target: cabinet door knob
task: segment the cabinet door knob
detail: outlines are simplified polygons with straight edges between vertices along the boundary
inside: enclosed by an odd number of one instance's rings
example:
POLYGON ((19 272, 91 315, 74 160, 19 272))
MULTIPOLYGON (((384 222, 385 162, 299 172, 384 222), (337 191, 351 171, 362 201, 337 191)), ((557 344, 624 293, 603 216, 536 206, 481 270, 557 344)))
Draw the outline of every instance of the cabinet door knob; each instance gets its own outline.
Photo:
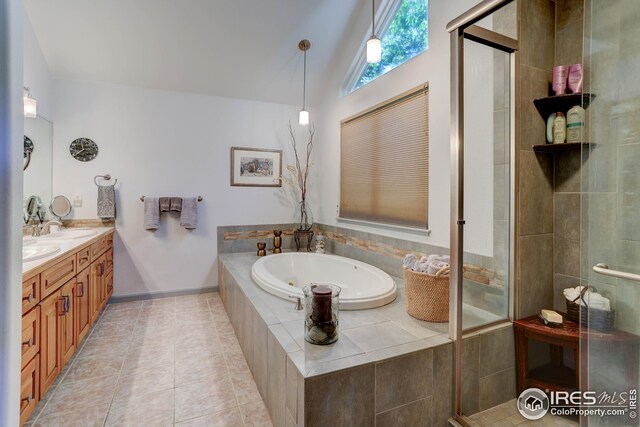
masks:
POLYGON ((32 303, 35 298, 33 293, 32 293, 27 296, 28 297, 23 297, 23 301, 26 300, 30 303, 31 301, 32 303))
POLYGON ((33 396, 31 393, 29 396, 21 399, 22 402, 27 402, 25 403, 30 404, 33 400, 33 396))
POLYGON ((33 337, 32 337, 27 341, 23 342, 23 346, 24 345, 28 347, 32 347, 33 345, 33 337))

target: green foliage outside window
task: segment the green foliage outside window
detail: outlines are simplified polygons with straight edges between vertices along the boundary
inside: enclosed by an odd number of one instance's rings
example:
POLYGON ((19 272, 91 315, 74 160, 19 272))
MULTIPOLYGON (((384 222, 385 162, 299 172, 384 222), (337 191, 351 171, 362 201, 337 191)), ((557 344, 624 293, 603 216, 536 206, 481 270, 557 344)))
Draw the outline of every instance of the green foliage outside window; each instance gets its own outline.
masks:
POLYGON ((354 89, 359 88, 419 54, 428 48, 428 0, 403 0, 400 5, 388 29, 381 39, 382 45, 382 60, 376 64, 368 64, 358 81, 354 89))

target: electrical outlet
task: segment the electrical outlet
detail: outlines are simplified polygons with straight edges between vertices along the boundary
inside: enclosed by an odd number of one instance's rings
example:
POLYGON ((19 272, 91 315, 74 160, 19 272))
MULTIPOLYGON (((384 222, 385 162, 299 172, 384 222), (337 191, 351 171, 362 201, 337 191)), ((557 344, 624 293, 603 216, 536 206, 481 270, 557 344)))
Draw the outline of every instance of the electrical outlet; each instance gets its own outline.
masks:
POLYGON ((74 197, 73 202, 73 206, 76 207, 82 207, 82 198, 81 194, 76 194, 74 197))

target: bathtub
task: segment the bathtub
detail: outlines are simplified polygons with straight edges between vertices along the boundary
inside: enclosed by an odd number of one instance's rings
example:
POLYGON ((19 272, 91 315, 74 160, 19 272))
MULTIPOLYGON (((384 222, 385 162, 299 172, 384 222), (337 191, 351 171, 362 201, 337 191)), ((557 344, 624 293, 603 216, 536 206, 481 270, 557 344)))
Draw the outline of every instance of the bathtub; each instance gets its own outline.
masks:
POLYGON ((290 299, 291 296, 303 298, 302 288, 312 283, 329 283, 339 285, 342 289, 340 296, 340 310, 355 310, 379 307, 390 303, 395 300, 397 293, 396 285, 393 279, 385 272, 371 265, 355 260, 333 255, 309 253, 284 253, 260 258, 252 266, 251 275, 256 284, 266 292, 285 299, 290 299))

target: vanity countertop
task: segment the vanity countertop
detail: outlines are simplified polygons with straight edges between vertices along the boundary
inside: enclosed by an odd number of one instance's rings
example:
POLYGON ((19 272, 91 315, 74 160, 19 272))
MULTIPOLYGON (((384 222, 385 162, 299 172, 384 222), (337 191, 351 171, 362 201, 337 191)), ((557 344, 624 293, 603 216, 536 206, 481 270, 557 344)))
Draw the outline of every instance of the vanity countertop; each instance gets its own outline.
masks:
POLYGON ((60 247, 60 251, 47 257, 22 263, 23 280, 45 269, 57 261, 78 250, 99 240, 109 234, 115 232, 115 227, 110 226, 106 227, 89 227, 97 232, 97 234, 83 238, 60 240, 49 239, 43 240, 36 238, 36 241, 40 243, 54 244, 60 247))

